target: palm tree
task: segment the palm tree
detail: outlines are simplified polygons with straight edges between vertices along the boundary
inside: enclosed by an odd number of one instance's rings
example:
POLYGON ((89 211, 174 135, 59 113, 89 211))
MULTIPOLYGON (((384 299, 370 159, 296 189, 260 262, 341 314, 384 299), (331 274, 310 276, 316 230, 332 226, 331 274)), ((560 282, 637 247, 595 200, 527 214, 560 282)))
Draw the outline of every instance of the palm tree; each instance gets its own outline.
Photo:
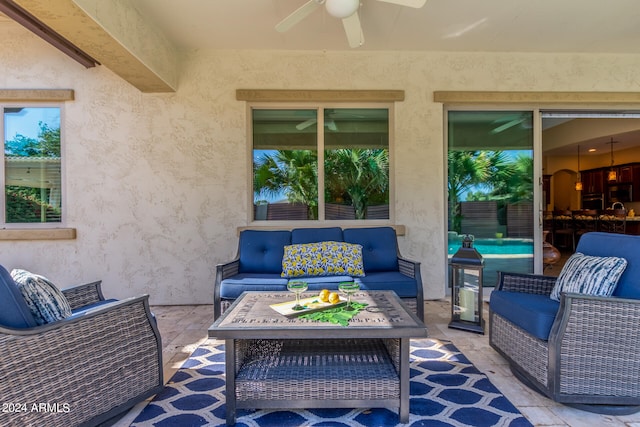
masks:
POLYGON ((356 219, 365 219, 367 207, 373 198, 388 197, 389 173, 389 166, 388 149, 338 149, 327 151, 325 161, 325 183, 327 200, 334 200, 343 195, 347 195, 354 209, 356 219))
POLYGON ((452 222, 452 229, 459 232, 461 219, 459 202, 463 193, 477 187, 489 190, 506 182, 514 175, 514 169, 505 152, 501 151, 459 151, 449 150, 448 155, 448 187, 449 217, 452 222))
POLYGON ((254 162, 254 172, 253 177, 254 191, 257 196, 272 195, 277 195, 283 192, 290 203, 302 203, 308 207, 309 219, 314 219, 318 201, 317 168, 317 155, 315 151, 309 150, 279 150, 272 153, 268 153, 261 156, 254 162))

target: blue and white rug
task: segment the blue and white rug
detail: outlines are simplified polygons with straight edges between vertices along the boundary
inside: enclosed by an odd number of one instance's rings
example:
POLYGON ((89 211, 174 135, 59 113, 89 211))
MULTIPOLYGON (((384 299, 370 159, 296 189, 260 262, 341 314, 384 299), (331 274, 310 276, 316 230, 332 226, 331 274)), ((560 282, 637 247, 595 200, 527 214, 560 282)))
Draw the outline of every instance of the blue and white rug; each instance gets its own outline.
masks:
MULTIPOLYGON (((450 342, 431 339, 411 340, 410 420, 408 424, 398 424, 397 412, 384 408, 358 409, 259 410, 238 410, 236 427, 295 427, 304 426, 327 427, 401 426, 418 427, 471 426, 493 426, 528 427, 532 425, 494 385, 450 342)), ((132 427, 176 427, 225 426, 225 389, 224 344, 212 340, 197 349, 171 379, 166 386, 143 410, 133 422, 132 427)))

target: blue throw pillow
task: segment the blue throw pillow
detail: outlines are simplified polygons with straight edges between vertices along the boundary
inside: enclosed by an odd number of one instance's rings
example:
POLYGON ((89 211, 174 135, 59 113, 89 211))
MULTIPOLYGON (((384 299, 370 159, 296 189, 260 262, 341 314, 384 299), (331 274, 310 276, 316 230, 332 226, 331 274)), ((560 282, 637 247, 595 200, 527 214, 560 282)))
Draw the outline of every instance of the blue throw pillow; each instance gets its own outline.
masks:
POLYGON ((561 292, 570 293, 578 293, 597 296, 611 296, 619 280, 627 265, 626 259, 619 257, 608 257, 590 256, 577 252, 568 259, 559 275, 554 287, 549 298, 559 301, 561 292))
POLYGON ((41 325, 63 319, 67 318, 72 314, 70 305, 62 292, 52 283, 44 277, 21 269, 13 269, 11 275, 21 292, 37 324, 41 325))

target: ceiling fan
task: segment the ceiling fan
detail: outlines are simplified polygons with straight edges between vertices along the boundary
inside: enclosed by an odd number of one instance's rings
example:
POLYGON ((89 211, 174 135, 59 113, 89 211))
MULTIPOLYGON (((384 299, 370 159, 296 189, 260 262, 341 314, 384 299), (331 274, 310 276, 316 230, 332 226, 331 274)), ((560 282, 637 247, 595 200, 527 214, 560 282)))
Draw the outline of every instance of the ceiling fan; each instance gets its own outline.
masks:
MULTIPOLYGON (((327 11, 330 15, 336 18, 342 19, 343 24, 348 41, 350 47, 355 48, 361 46, 364 42, 364 37, 358 13, 360 6, 360 0, 309 0, 304 4, 280 22, 275 27, 278 32, 285 32, 308 16, 317 9, 324 4, 327 11)), ((415 8, 421 8, 426 2, 426 0, 377 0, 377 1, 415 8)))

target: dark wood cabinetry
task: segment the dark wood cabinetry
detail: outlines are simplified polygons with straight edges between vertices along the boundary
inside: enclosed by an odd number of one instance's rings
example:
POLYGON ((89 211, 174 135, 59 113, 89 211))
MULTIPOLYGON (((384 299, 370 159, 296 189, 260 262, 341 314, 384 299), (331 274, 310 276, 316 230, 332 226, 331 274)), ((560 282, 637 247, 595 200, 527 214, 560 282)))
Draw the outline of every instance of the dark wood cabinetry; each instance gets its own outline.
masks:
POLYGON ((583 193, 604 193, 605 186, 604 181, 605 177, 603 169, 596 169, 594 170, 589 170, 581 172, 581 179, 583 183, 583 193))
POLYGON ((618 169, 618 182, 621 183, 633 183, 633 175, 634 177, 633 170, 633 165, 623 165, 625 166, 620 166, 618 169))

